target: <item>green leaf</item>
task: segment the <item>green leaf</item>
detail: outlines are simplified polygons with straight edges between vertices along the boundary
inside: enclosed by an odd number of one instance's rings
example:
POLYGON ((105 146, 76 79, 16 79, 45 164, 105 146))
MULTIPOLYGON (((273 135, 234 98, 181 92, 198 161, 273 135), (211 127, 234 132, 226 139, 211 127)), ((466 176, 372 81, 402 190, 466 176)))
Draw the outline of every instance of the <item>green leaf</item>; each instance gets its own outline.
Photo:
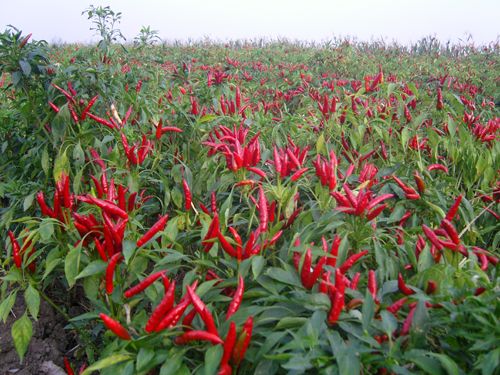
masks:
POLYGON ((103 272, 106 268, 107 267, 107 263, 101 260, 95 260, 86 266, 75 278, 75 280, 103 272))
POLYGON ((39 293, 35 288, 30 285, 29 285, 27 289, 25 291, 24 296, 27 308, 32 317, 36 320, 39 312, 40 304, 40 297, 39 293))
POLYGON ((49 161, 49 155, 47 149, 47 147, 45 147, 42 153, 41 158, 41 165, 44 172, 46 176, 49 176, 49 170, 50 166, 49 161))
POLYGON ((175 349, 171 349, 168 354, 168 358, 162 366, 160 370, 160 375, 174 375, 178 374, 178 372, 183 363, 184 351, 179 351, 175 349))
POLYGON ((31 321, 28 316, 26 311, 20 319, 19 319, 12 325, 11 332, 15 348, 22 362, 25 354, 28 348, 32 335, 33 330, 31 321))
POLYGON ((28 61, 23 60, 21 60, 20 59, 19 64, 24 75, 27 77, 31 74, 31 66, 28 61))
POLYGON ((139 372, 147 368, 151 361, 154 357, 155 356, 155 352, 153 350, 145 348, 141 348, 137 356, 136 364, 136 368, 138 372, 139 372))
POLYGON ((261 274, 266 262, 264 257, 259 255, 258 256, 254 256, 252 259, 252 270, 254 278, 255 280, 261 274))
POLYGON ((68 175, 69 165, 69 161, 65 150, 62 154, 60 153, 57 157, 54 163, 54 167, 53 174, 55 181, 59 181, 62 173, 64 172, 68 175))
POLYGON ((115 354, 100 360, 96 362, 92 365, 85 369, 81 375, 91 375, 93 371, 95 371, 103 369, 122 362, 130 359, 133 357, 129 354, 115 354))
POLYGON ((41 224, 40 223, 39 231, 41 240, 45 242, 49 240, 52 236, 54 232, 54 229, 52 221, 47 219, 48 220, 43 220, 41 224))
POLYGON ((24 212, 28 210, 32 205, 34 200, 35 194, 36 193, 33 193, 26 196, 23 202, 23 210, 24 212))
POLYGON ((429 353, 429 355, 434 357, 438 359, 440 362, 442 366, 446 371, 448 375, 459 375, 459 368, 458 366, 451 358, 444 354, 434 353, 429 353))
POLYGON ((433 358, 428 357, 426 354, 430 354, 422 350, 414 349, 407 352, 406 351, 405 358, 409 361, 414 363, 423 370, 427 373, 433 375, 443 375, 439 361, 433 358))
POLYGON ((397 321, 393 314, 389 312, 386 310, 382 310, 380 313, 382 321, 382 327, 383 329, 387 334, 389 337, 397 328, 397 321))
POLYGON ((375 310, 375 304, 373 299, 370 293, 367 290, 362 307, 362 326, 364 331, 368 331, 369 326, 370 324, 373 319, 375 310))
POLYGON ((285 271, 284 269, 275 267, 272 267, 267 270, 266 275, 273 279, 285 284, 293 285, 294 286, 301 287, 301 283, 297 276, 295 272, 293 272, 285 271))
POLYGON ((10 293, 8 297, 3 300, 0 305, 0 319, 5 323, 9 314, 13 307, 16 300, 17 292, 18 291, 13 291, 15 292, 10 293))
POLYGON ((214 375, 217 371, 222 357, 223 351, 222 345, 215 345, 208 349, 205 354, 205 360, 204 375, 214 375))
POLYGON ((81 245, 79 245, 75 248, 72 248, 72 246, 69 246, 70 249, 68 253, 65 258, 64 267, 65 274, 68 284, 70 288, 75 284, 78 273, 80 259, 80 255, 81 245))
POLYGON ((325 140, 323 132, 317 139, 316 144, 316 151, 319 155, 320 154, 325 150, 325 140))

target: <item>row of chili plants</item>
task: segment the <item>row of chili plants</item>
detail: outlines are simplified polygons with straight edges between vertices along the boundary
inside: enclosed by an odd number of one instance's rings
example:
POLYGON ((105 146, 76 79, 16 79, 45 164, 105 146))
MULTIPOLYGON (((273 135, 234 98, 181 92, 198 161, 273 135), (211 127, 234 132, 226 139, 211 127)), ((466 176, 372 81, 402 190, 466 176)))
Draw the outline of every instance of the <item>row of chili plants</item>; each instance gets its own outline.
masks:
MULTIPOLYGON (((260 49, 248 44, 243 48, 158 47, 107 51, 105 60, 93 46, 71 46, 47 49, 49 58, 40 78, 22 68, 32 103, 7 73, 2 77, 3 117, 11 121, 22 116, 32 126, 23 134, 5 134, 3 162, 29 166, 29 171, 7 166, 5 174, 16 183, 28 175, 21 198, 10 185, 4 184, 8 205, 3 208, 2 298, 0 316, 5 321, 18 295, 23 294, 27 308, 11 330, 21 361, 27 349, 42 298, 53 304, 68 320, 67 330, 79 333, 80 345, 63 360, 68 373, 138 374, 203 373, 398 373, 493 373, 498 365, 498 203, 499 199, 498 154, 499 117, 490 85, 480 86, 481 77, 494 78, 495 51, 476 51, 465 57, 407 55, 397 49, 358 50, 349 44, 333 49, 310 49, 286 44, 260 49), (20 157, 16 145, 21 141, 34 148, 28 159, 20 157), (69 307, 79 301, 85 313, 69 317, 69 307), (404 68, 398 67, 403 56, 409 59, 404 68), (480 64, 485 57, 491 63, 489 69, 480 64), (34 110, 24 115, 21 104, 34 110)), ((19 38, 17 47, 20 52, 31 47, 19 38)))

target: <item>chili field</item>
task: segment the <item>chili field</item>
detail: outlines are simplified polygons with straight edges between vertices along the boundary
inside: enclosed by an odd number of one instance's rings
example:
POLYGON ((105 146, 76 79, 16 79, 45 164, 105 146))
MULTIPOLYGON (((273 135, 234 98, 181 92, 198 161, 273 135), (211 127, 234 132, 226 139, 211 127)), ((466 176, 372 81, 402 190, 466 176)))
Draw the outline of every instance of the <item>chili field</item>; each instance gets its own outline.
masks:
POLYGON ((50 333, 55 339, 72 338, 52 361, 69 374, 415 374, 494 374, 500 364, 499 214, 500 189, 499 46, 443 46, 428 38, 410 47, 342 40, 320 45, 283 42, 253 42, 119 45, 115 44, 50 46, 11 29, 0 35, 1 242, 0 265, 0 325, 10 321, 9 330, 0 340, 10 340, 17 354, 16 369, 29 365, 43 304, 64 321, 64 328, 50 333))

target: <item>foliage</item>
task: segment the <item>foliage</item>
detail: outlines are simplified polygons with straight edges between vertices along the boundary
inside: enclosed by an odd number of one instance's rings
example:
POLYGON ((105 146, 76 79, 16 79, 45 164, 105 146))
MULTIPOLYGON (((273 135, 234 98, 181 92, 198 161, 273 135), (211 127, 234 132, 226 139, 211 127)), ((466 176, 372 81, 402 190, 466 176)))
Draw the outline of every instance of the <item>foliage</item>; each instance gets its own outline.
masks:
MULTIPOLYGON (((0 111, 2 139, 0 194, 4 199, 1 220, 2 234, 0 319, 6 319, 18 294, 23 294, 28 308, 13 327, 14 344, 23 358, 42 299, 50 301, 68 320, 68 330, 77 332, 81 344, 72 361, 90 365, 82 374, 215 373, 307 373, 346 374, 370 373, 493 374, 499 366, 498 297, 499 121, 494 78, 498 69, 498 47, 441 47, 431 40, 413 48, 341 41, 317 47, 290 43, 247 43, 144 46, 152 32, 147 27, 143 44, 125 50, 112 45, 120 35, 115 26, 121 15, 106 8, 90 7, 86 12, 108 48, 105 56, 93 46, 51 47, 48 55, 54 71, 34 85, 15 86, 11 75, 2 83, 0 111), (32 131, 13 136, 7 125, 16 121, 31 125, 32 131), (78 316, 68 316, 77 298, 87 310, 78 316)), ((2 40, 2 58, 2 67, 12 75, 19 70, 21 34, 5 33, 2 40)))

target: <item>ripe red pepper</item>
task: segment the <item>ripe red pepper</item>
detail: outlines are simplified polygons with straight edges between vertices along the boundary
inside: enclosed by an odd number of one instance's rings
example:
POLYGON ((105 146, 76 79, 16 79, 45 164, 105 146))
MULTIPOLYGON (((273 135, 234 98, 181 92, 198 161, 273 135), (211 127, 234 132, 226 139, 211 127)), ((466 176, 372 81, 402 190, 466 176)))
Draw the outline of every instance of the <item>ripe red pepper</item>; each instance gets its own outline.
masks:
POLYGON ((291 177, 291 181, 295 182, 296 181, 310 168, 302 168, 293 173, 291 177))
POLYGON ((12 247, 12 255, 14 263, 18 269, 22 267, 22 263, 21 252, 20 246, 13 232, 9 230, 8 235, 10 239, 12 247))
POLYGON ((240 363, 243 359, 245 355, 251 340, 252 333, 253 327, 253 316, 249 316, 244 324, 242 331, 238 337, 233 350, 232 356, 232 360, 235 366, 239 366, 240 363))
POLYGON ((220 370, 219 375, 223 369, 228 366, 231 371, 231 369, 228 364, 236 342, 236 326, 234 322, 231 322, 229 328, 223 347, 224 351, 221 359, 220 366, 220 370))
POLYGON ((415 292, 407 286, 405 282, 401 273, 401 271, 398 275, 398 287, 400 291, 404 294, 408 296, 414 294, 415 292))
POLYGON ((193 330, 184 333, 184 334, 178 337, 174 340, 176 344, 181 345, 186 344, 192 341, 206 341, 210 342, 215 345, 218 344, 223 344, 223 340, 215 334, 205 331, 197 330, 193 330))
POLYGON ((87 105, 81 113, 80 119, 83 121, 84 120, 85 120, 89 111, 95 103, 97 100, 99 96, 97 95, 96 95, 89 101, 87 105))
POLYGON ((130 288, 126 291, 125 290, 124 297, 126 298, 130 298, 135 295, 141 292, 151 285, 152 284, 163 275, 164 275, 166 271, 159 271, 150 275, 141 281, 136 285, 135 286, 130 288))
POLYGON ((118 263, 123 259, 123 255, 120 253, 115 253, 110 259, 106 269, 105 279, 106 287, 106 292, 108 295, 112 294, 114 287, 113 278, 115 269, 118 263))
POLYGON ((175 300, 175 293, 176 281, 172 280, 166 291, 164 296, 158 305, 153 311, 145 326, 145 331, 149 333, 155 331, 157 327, 160 323, 162 319, 172 308, 174 304, 175 300))
POLYGON ((437 283, 433 280, 429 280, 427 285, 426 292, 428 294, 432 294, 436 291, 437 287, 437 283))
POLYGON ((445 218, 445 219, 442 220, 441 224, 443 228, 444 228, 448 235, 455 245, 459 245, 460 244, 460 240, 459 235, 455 227, 450 221, 445 218))
POLYGON ((368 276, 368 289, 375 303, 378 303, 377 296, 377 286, 376 275, 374 270, 370 270, 368 276))
POLYGON ((66 370, 67 375, 74 375, 74 372, 69 361, 67 357, 64 357, 63 359, 65 368, 66 370))
POLYGON ((400 336, 408 335, 407 334, 409 333, 413 319, 416 309, 416 307, 413 307, 410 311, 408 315, 403 324, 402 331, 401 329, 400 336))
POLYGON ((44 193, 41 191, 37 193, 36 198, 37 201, 40 207, 42 215, 47 216, 52 218, 56 218, 56 215, 54 211, 48 207, 45 201, 44 193))
POLYGON ((353 255, 348 258, 342 265, 339 269, 339 271, 343 274, 344 274, 360 259, 367 254, 368 254, 368 250, 365 250, 361 252, 353 255))
POLYGON ((345 286, 344 277, 342 273, 339 269, 336 269, 335 278, 335 286, 336 288, 330 311, 328 317, 328 323, 333 325, 337 322, 340 315, 344 307, 345 303, 345 296, 344 294, 345 290, 345 286))
POLYGON ((105 326, 115 334, 115 335, 124 340, 131 340, 131 337, 127 330, 117 321, 107 315, 103 313, 99 315, 103 322, 105 326))
POLYGON ((422 228, 423 230, 425 235, 429 240, 436 248, 438 250, 442 250, 443 246, 440 241, 439 239, 432 229, 431 229, 424 224, 423 223, 422 228))
POLYGON ((268 222, 268 204, 262 185, 259 185, 259 203, 258 207, 259 213, 260 228, 261 232, 265 232, 267 230, 268 222))
POLYGON ((99 123, 111 129, 115 129, 117 127, 110 122, 89 112, 88 111, 87 116, 99 123))
POLYGON ((190 302, 189 298, 185 298, 179 302, 176 306, 171 309, 168 313, 158 324, 154 330, 155 332, 159 332, 168 327, 176 324, 184 312, 187 308, 189 306, 190 302))
POLYGON ((106 262, 108 261, 108 257, 101 242, 96 238, 94 238, 94 243, 97 251, 102 260, 106 262))
POLYGON ((244 289, 244 280, 242 276, 240 276, 238 286, 231 302, 228 308, 228 310, 226 316, 226 320, 227 320, 238 310, 240 305, 242 301, 244 289))
POLYGON ((186 211, 189 211, 191 209, 192 201, 192 196, 191 191, 187 182, 185 179, 183 179, 182 184, 183 184, 183 188, 185 200, 185 205, 184 207, 186 211))
POLYGON ((461 193, 456 199, 454 203, 450 208, 445 217, 445 219, 451 222, 453 220, 457 213, 461 202, 463 198, 463 196, 461 193))
POLYGON ((217 237, 219 240, 224 251, 230 255, 232 257, 237 258, 237 253, 235 249, 233 247, 225 238, 220 231, 220 228, 218 228, 217 233, 217 237))
POLYGON ((206 325, 207 331, 216 336, 219 337, 219 335, 213 319, 212 315, 206 306, 203 302, 190 286, 187 286, 187 292, 189 297, 194 307, 206 325))
POLYGON ((407 297, 403 297, 392 304, 391 306, 387 307, 387 311, 391 312, 393 315, 397 316, 397 312, 402 308, 407 301, 408 299, 407 297))
POLYGON ((159 219, 142 237, 138 239, 137 244, 136 242, 137 247, 141 247, 149 241, 151 240, 153 236, 164 229, 167 223, 169 217, 167 213, 159 219))
POLYGON ((87 196, 92 203, 100 208, 108 214, 112 216, 117 216, 123 219, 128 219, 128 215, 126 211, 123 210, 119 207, 116 204, 87 195, 87 196))

